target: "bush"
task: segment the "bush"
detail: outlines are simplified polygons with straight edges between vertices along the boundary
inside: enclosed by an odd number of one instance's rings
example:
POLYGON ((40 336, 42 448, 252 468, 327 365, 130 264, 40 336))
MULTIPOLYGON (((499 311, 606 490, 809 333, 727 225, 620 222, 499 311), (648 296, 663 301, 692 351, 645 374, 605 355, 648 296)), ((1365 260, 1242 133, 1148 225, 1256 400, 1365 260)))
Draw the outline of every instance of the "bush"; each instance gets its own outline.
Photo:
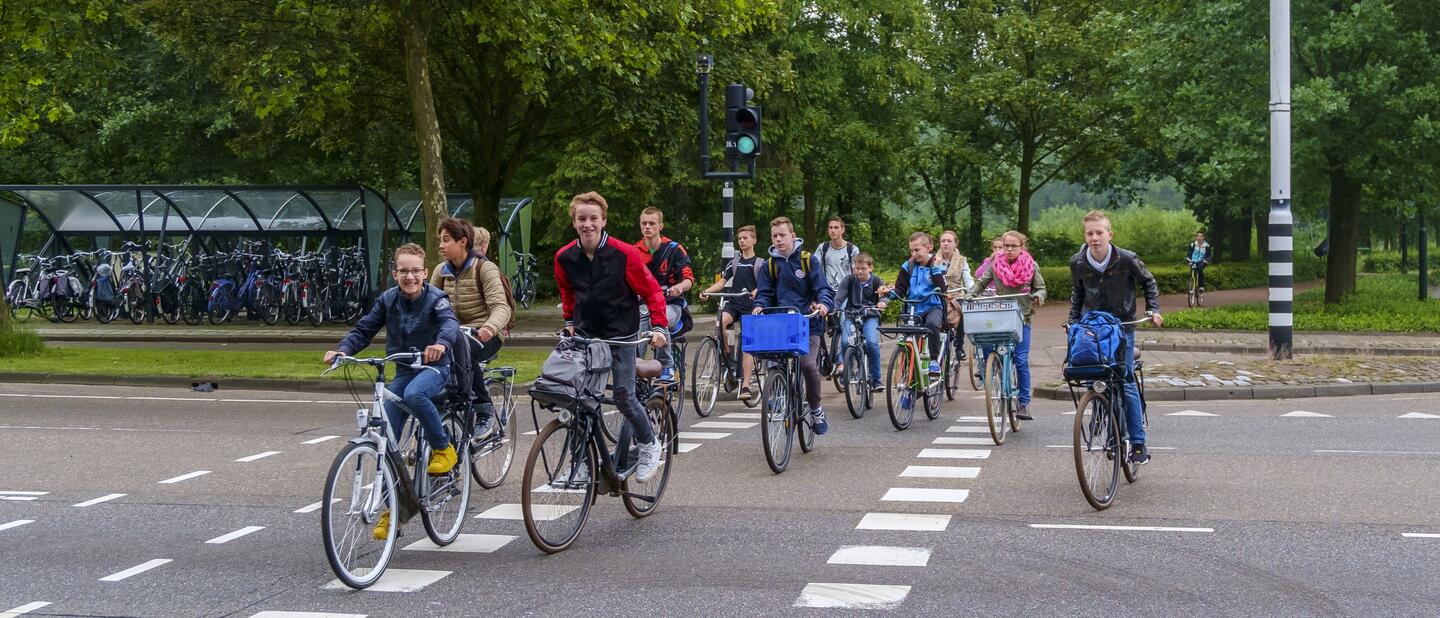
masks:
MULTIPOLYGON (((1440 300, 1419 301, 1414 278, 1399 275, 1361 276, 1357 281, 1357 291, 1335 306, 1327 306, 1324 302, 1324 290, 1321 286, 1296 296, 1294 311, 1296 330, 1394 332, 1440 332, 1440 300)), ((1261 331, 1268 329, 1268 305, 1263 302, 1207 308, 1184 310, 1166 315, 1166 327, 1202 330, 1217 329, 1261 331)))
MULTIPOLYGON (((1400 273, 1400 255, 1398 251, 1374 251, 1362 258, 1361 271, 1371 273, 1400 273)), ((1440 276, 1440 250, 1431 249, 1427 257, 1430 273, 1440 276)), ((1412 247, 1408 262, 1408 272, 1415 273, 1418 269, 1418 255, 1412 247)))
MULTIPOLYGON (((1269 285, 1268 263, 1263 262, 1216 263, 1206 268, 1207 290, 1221 290, 1265 287, 1269 285)), ((1183 264, 1146 264, 1156 278, 1161 294, 1187 293, 1189 286, 1189 267, 1183 264)), ((1068 299, 1071 293, 1071 282, 1068 266, 1056 267, 1041 267, 1041 274, 1046 281, 1049 299, 1053 301, 1068 299)), ((1303 260, 1295 263, 1295 280, 1305 281, 1323 278, 1325 264, 1317 260, 1303 260)))
POLYGON ((27 329, 17 328, 7 322, 0 325, 0 358, 41 352, 44 348, 44 342, 37 334, 27 329))
MULTIPOLYGON (((1114 231, 1115 243, 1128 250, 1134 251, 1152 261, 1161 262, 1172 260, 1177 262, 1183 259, 1186 245, 1193 241, 1195 232, 1203 227, 1188 210, 1164 210, 1149 206, 1138 206, 1107 211, 1114 231)), ((1077 252, 1084 241, 1082 220, 1087 210, 1071 205, 1053 208, 1045 211, 1031 225, 1032 251, 1043 262, 1067 258, 1077 252)))

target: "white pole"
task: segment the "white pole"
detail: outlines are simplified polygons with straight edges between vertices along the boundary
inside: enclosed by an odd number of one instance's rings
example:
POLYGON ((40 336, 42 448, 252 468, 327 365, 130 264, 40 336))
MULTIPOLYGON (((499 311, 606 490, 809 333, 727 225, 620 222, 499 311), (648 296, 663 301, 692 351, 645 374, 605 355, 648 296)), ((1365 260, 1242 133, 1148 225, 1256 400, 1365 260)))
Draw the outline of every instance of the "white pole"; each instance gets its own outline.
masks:
POLYGON ((1293 358, 1293 219, 1291 207, 1291 161, 1290 0, 1270 0, 1270 60, 1271 182, 1268 245, 1269 275, 1269 352, 1271 359, 1281 360, 1293 358))

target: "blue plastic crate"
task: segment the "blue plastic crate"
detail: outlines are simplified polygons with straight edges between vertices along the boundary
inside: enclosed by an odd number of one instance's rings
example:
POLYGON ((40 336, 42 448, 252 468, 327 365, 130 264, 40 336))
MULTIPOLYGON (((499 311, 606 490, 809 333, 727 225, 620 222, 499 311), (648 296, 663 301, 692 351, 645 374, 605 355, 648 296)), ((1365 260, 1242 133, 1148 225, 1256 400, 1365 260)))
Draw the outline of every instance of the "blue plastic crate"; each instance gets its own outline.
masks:
POLYGON ((745 353, 800 356, 808 354, 810 341, 810 328, 809 319, 798 313, 775 313, 777 314, 741 315, 741 339, 742 349, 745 353))

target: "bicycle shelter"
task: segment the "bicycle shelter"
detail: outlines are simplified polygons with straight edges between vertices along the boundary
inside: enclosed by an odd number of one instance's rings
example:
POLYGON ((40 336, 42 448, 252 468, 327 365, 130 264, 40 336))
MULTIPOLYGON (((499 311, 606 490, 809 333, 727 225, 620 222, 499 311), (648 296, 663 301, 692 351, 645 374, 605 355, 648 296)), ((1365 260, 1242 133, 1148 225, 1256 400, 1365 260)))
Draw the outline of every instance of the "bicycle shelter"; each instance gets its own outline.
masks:
MULTIPOLYGON (((388 272, 381 267, 389 248, 406 242, 424 242, 425 218, 418 191, 386 193, 364 185, 241 186, 133 185, 0 185, 0 274, 6 286, 13 277, 18 255, 23 251, 49 256, 76 251, 76 244, 107 248, 124 240, 170 242, 213 249, 228 239, 254 238, 298 242, 300 248, 316 251, 329 246, 358 245, 364 248, 371 290, 382 290, 389 282, 388 272)), ((467 194, 449 194, 447 199, 450 215, 474 219, 474 200, 467 194)), ((529 198, 503 200, 501 215, 506 215, 506 204, 516 211, 531 203, 529 198)), ((524 245, 528 248, 528 211, 524 223, 524 245)))

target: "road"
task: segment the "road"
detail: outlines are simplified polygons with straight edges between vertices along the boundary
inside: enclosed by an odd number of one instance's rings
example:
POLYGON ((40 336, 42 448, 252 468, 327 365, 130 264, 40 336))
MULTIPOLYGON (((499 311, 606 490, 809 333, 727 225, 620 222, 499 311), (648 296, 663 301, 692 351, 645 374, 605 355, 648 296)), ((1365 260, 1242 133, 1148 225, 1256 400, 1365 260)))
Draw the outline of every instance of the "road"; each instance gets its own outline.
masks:
MULTIPOLYGON (((603 496, 575 548, 549 557, 532 547, 519 520, 494 517, 518 506, 519 465, 499 489, 472 493, 471 546, 469 552, 400 551, 384 583, 412 592, 334 590, 319 535, 317 504, 330 461, 352 428, 354 403, 344 396, 0 384, 0 429, 7 477, 0 485, 0 617, 27 610, 30 615, 141 616, 365 615, 374 616, 561 615, 756 616, 890 612, 902 615, 1364 615, 1434 616, 1440 603, 1440 395, 1151 405, 1152 461, 1136 485, 1122 485, 1116 504, 1104 513, 1092 510, 1079 494, 1069 449, 1071 417, 1064 402, 1035 400, 1036 419, 998 448, 988 442, 981 403, 967 391, 933 422, 918 418, 908 432, 893 431, 882 407, 857 421, 831 400, 832 431, 809 456, 796 452, 789 472, 774 476, 765 465, 752 412, 723 401, 711 419, 684 418, 686 453, 678 457, 661 510, 647 520, 631 520, 617 499, 603 496)), ((426 545, 417 521, 406 528, 400 546, 426 545)))

